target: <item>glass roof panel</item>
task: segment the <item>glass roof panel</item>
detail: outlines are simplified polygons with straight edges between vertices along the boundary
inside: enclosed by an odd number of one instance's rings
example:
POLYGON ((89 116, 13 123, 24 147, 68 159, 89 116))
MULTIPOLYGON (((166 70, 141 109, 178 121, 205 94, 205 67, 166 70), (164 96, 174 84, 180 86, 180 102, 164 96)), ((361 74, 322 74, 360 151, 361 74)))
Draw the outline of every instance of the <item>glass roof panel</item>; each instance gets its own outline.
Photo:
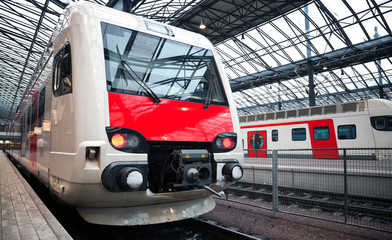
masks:
MULTIPOLYGON (((268 75, 267 71, 282 66, 286 66, 296 72, 296 64, 303 65, 302 61, 307 59, 307 45, 311 48, 311 59, 316 59, 319 63, 339 60, 326 58, 324 54, 328 54, 341 49, 352 49, 356 51, 361 51, 352 46, 364 43, 376 38, 390 37, 391 31, 388 23, 392 23, 392 0, 382 0, 374 2, 363 0, 355 1, 335 0, 333 1, 313 1, 308 5, 309 31, 307 32, 305 25, 306 10, 302 8, 255 27, 244 34, 246 40, 241 43, 248 46, 251 51, 244 47, 240 48, 231 38, 218 45, 218 49, 227 49, 234 48, 229 55, 224 57, 224 65, 230 68, 228 76, 235 83, 243 77, 254 74, 259 74, 254 79, 262 84, 264 74, 268 75), (249 56, 245 61, 258 63, 251 65, 240 60, 242 55, 249 56)), ((391 62, 389 58, 383 58, 381 62, 381 68, 377 67, 375 61, 360 63, 354 62, 347 66, 343 65, 339 68, 322 70, 322 72, 314 75, 316 99, 320 97, 319 104, 333 103, 337 101, 352 101, 366 97, 377 97, 380 79, 385 79, 382 83, 387 94, 392 87, 390 81, 391 62), (338 94, 338 97, 330 97, 331 94, 338 94)), ((238 105, 240 115, 246 114, 254 109, 265 110, 276 110, 270 103, 277 102, 281 93, 281 101, 287 102, 282 106, 288 108, 297 107, 304 104, 294 103, 302 99, 308 102, 308 76, 296 73, 292 79, 282 79, 280 89, 277 83, 270 83, 266 81, 264 86, 255 87, 253 93, 245 89, 241 90, 244 94, 235 94, 235 100, 238 105), (254 101, 255 91, 264 90, 269 93, 257 96, 263 103, 259 104, 254 101), (252 107, 243 107, 248 105, 244 101, 250 103, 252 107), (257 105, 268 106, 264 108, 257 105)), ((236 38, 240 39, 243 35, 237 35, 236 38)), ((363 52, 364 56, 372 52, 363 52)), ((342 58, 346 57, 342 53, 342 58)))

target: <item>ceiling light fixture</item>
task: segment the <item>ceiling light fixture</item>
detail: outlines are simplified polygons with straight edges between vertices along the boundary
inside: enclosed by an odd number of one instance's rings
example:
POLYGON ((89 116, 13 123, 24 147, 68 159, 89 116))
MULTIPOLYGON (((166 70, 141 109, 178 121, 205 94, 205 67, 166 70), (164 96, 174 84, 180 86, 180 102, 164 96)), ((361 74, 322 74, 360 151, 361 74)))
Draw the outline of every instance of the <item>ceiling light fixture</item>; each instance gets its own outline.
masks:
POLYGON ((199 27, 202 31, 203 30, 206 28, 206 24, 205 26, 203 18, 202 16, 201 21, 199 27))

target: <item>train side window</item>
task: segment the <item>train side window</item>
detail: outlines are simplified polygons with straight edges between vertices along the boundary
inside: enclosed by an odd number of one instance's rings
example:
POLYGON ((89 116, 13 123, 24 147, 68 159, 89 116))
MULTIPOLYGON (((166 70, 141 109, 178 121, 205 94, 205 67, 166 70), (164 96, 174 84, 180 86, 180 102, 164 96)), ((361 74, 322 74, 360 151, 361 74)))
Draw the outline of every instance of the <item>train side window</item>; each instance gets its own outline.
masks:
POLYGON ((292 129, 292 140, 295 141, 305 141, 306 139, 306 129, 304 128, 294 128, 296 129, 292 129))
POLYGON ((343 140, 357 139, 356 138, 356 125, 341 125, 339 126, 338 127, 338 139, 343 140))
POLYGON ((38 127, 42 127, 44 118, 45 99, 46 87, 44 87, 41 91, 39 95, 39 102, 38 119, 38 127))
POLYGON ((273 142, 277 142, 278 140, 278 130, 272 130, 272 135, 271 133, 272 139, 273 142))
POLYGON ((329 129, 329 127, 317 127, 313 128, 313 136, 314 140, 329 140, 330 136, 329 129))
POLYGON ((72 93, 72 72, 71 51, 71 47, 68 41, 59 51, 54 58, 53 69, 53 80, 52 84, 53 88, 53 92, 56 97, 67 94, 72 93))
POLYGON ((385 123, 385 119, 383 118, 377 118, 375 121, 375 125, 376 129, 384 129, 386 124, 385 123))
POLYGON ((377 130, 382 131, 392 131, 392 116, 388 115, 386 116, 381 116, 371 117, 370 119, 372 127, 377 130))
POLYGON ((264 144, 264 139, 262 135, 258 133, 256 133, 252 135, 250 139, 250 144, 253 149, 262 149, 262 148, 264 144))

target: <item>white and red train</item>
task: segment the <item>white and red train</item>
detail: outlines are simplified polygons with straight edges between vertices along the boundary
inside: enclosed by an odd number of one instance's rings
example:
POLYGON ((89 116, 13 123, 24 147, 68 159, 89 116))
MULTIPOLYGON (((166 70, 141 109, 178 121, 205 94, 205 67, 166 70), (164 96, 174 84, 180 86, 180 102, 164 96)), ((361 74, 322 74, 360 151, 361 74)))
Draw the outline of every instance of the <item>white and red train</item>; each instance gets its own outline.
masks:
MULTIPOLYGON (((336 159, 342 156, 342 152, 337 149, 350 148, 392 148, 392 103, 388 100, 372 99, 362 101, 346 103, 334 105, 321 106, 292 110, 281 111, 240 117, 241 135, 244 140, 243 144, 248 157, 267 157, 267 149, 285 150, 292 149, 312 149, 311 157, 318 159, 336 159)), ((365 158, 376 159, 375 152, 365 158)))
POLYGON ((237 144, 240 129, 230 87, 213 46, 204 36, 105 7, 86 2, 71 3, 64 11, 35 72, 33 82, 19 107, 15 120, 10 129, 10 136, 20 136, 8 151, 9 155, 46 185, 54 197, 63 203, 75 206, 83 218, 91 223, 114 225, 138 225, 173 221, 196 216, 212 210, 216 206, 210 195, 221 191, 242 177, 243 152, 241 144, 237 144))

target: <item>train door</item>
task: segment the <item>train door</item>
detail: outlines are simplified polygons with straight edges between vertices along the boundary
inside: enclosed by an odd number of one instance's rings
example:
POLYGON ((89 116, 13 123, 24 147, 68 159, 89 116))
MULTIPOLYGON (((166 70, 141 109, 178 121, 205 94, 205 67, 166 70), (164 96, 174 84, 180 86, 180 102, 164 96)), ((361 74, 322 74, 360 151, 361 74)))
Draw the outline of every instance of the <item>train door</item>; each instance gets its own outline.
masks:
MULTIPOLYGON (((59 157, 65 157, 64 153, 70 153, 75 151, 73 143, 75 138, 75 107, 73 95, 73 81, 72 74, 71 51, 71 45, 67 41, 54 57, 53 64, 52 94, 51 109, 52 114, 51 135, 51 153, 55 154, 59 154, 59 157)), ((56 157, 52 156, 54 160, 56 157)))
POLYGON ((267 136, 266 131, 255 131, 253 132, 248 132, 248 156, 251 157, 266 157, 267 155, 267 150, 266 152, 267 146, 267 136))
POLYGON ((331 119, 324 119, 322 120, 318 120, 309 122, 310 136, 311 140, 311 144, 313 151, 313 159, 339 159, 339 153, 337 149, 337 143, 333 120, 331 119), (314 150, 316 149, 323 149, 321 150, 314 150))

